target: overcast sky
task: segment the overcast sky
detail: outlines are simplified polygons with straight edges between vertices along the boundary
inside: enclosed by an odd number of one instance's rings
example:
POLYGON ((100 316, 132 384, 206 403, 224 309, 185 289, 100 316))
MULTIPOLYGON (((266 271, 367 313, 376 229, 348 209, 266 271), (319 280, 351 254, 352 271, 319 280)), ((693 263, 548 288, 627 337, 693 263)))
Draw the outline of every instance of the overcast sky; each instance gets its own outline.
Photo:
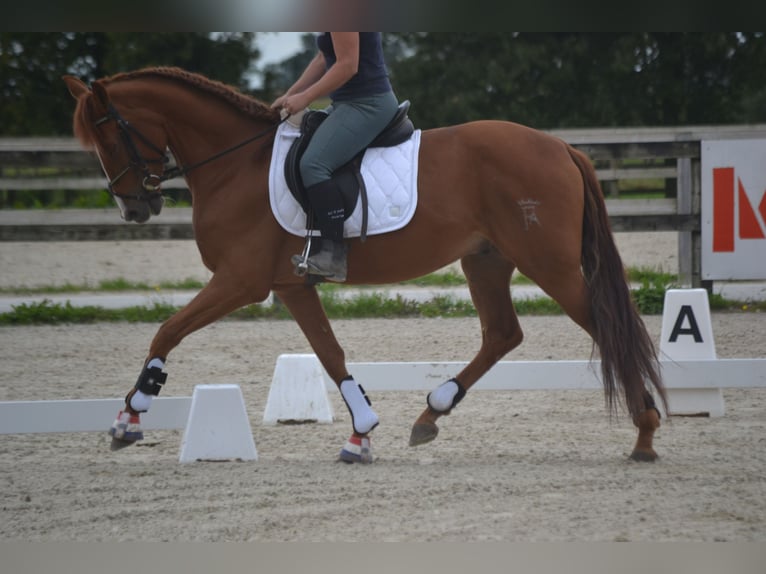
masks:
MULTIPOLYGON (((261 57, 258 63, 259 67, 269 64, 279 63, 292 56, 303 49, 300 39, 305 32, 257 32, 255 43, 261 52, 261 57)), ((252 88, 260 88, 262 84, 262 77, 258 74, 251 74, 249 77, 249 82, 252 88)))
POLYGON ((281 62, 300 51, 302 47, 300 39, 305 32, 262 32, 257 34, 256 39, 256 44, 262 53, 260 64, 269 64, 281 62))

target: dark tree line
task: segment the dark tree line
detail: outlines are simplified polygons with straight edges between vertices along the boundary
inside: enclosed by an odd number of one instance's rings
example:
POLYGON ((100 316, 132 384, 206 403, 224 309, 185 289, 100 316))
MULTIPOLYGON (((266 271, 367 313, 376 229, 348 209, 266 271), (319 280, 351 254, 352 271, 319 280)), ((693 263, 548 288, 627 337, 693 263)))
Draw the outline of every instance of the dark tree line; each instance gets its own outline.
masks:
POLYGON ((408 33, 389 40, 404 44, 406 51, 417 55, 392 62, 391 69, 398 93, 414 101, 413 113, 424 127, 450 124, 478 118, 507 119, 546 129, 570 127, 755 123, 766 121, 766 37, 761 33, 444 33, 415 34, 408 33))
MULTIPOLYGON (((485 118, 508 119, 543 129, 596 126, 685 125, 766 122, 766 38, 763 33, 706 32, 696 33, 384 33, 387 62, 398 97, 412 100, 412 117, 418 127, 426 128, 485 118)), ((0 34, 0 134, 4 135, 69 135, 72 107, 60 76, 72 72, 88 80, 150 65, 176 65, 231 84, 268 102, 296 78, 315 51, 311 35, 304 36, 304 51, 278 65, 260 66, 257 33, 4 33, 0 34), (252 89, 250 80, 255 72, 263 79, 258 89, 252 89)))
POLYGON ((108 32, 82 33, 23 33, 1 32, 0 40, 0 133, 7 136, 69 134, 71 130, 72 101, 60 77, 65 74, 74 74, 87 81, 147 66, 179 66, 244 89, 248 87, 248 71, 259 56, 253 33, 119 33, 108 32))

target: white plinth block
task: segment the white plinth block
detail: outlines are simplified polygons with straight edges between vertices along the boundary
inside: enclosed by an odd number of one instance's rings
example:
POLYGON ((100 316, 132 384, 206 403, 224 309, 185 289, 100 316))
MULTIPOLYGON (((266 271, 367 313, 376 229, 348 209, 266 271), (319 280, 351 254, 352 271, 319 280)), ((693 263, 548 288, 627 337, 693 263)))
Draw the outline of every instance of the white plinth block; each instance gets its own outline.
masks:
MULTIPOLYGON (((661 359, 674 361, 695 360, 715 360, 716 356, 707 291, 703 289, 670 289, 665 292, 660 348, 661 359)), ((723 416, 725 412, 723 396, 720 388, 685 388, 685 389, 668 389, 669 410, 671 415, 706 415, 712 417, 723 416)))
POLYGON ((307 422, 332 423, 334 418, 332 406, 329 400, 325 383, 326 374, 317 357, 312 354, 283 354, 278 357, 263 417, 263 423, 270 426, 279 423, 302 423, 307 422))
POLYGON ((197 385, 193 392, 189 414, 181 445, 179 461, 183 463, 208 460, 257 460, 257 453, 240 386, 231 384, 220 385, 197 385))

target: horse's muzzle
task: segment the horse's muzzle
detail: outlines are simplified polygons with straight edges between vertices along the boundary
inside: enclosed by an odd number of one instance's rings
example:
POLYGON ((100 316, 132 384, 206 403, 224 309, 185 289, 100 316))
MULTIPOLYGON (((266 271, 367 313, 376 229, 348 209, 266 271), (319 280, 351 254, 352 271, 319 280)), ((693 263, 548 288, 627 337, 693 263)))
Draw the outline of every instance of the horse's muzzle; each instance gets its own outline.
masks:
POLYGON ((124 221, 129 222, 144 223, 150 219, 151 214, 149 210, 146 206, 142 206, 142 208, 131 208, 124 210, 122 214, 124 221))
POLYGON ((143 201, 129 202, 125 201, 121 209, 123 219, 128 222, 144 223, 149 220, 152 215, 159 215, 164 204, 164 199, 162 195, 158 194, 148 198, 143 201))

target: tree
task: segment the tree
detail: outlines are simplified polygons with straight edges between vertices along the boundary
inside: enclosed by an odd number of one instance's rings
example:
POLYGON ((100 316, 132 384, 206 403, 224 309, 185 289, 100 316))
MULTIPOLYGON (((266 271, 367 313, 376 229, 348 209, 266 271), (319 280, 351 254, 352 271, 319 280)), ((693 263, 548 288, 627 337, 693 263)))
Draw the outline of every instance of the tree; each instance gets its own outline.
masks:
POLYGON ((402 33, 387 41, 397 46, 402 57, 388 62, 398 97, 412 99, 412 119, 423 128, 487 118, 511 120, 543 129, 596 126, 669 125, 766 121, 766 40, 762 33, 489 33, 402 33))
POLYGON ((766 39, 762 33, 717 33, 654 33, 644 35, 639 52, 638 75, 642 77, 638 87, 643 98, 635 103, 642 108, 642 116, 650 123, 661 125, 707 124, 747 122, 760 122, 766 120, 766 108, 746 107, 743 103, 756 101, 766 95, 766 39))
POLYGON ((71 102, 60 76, 73 73, 86 81, 147 66, 165 65, 182 67, 243 89, 248 89, 247 75, 253 62, 259 55, 253 41, 254 33, 82 33, 66 32, 44 33, 23 33, 1 32, 0 37, 0 94, 3 103, 0 109, 0 133, 6 136, 71 134, 71 102))
POLYGON ((249 88, 246 76, 253 62, 260 55, 253 43, 254 33, 227 33, 214 34, 200 33, 146 33, 136 34, 110 33, 106 34, 107 51, 104 63, 108 73, 131 70, 147 66, 177 66, 234 86, 244 91, 249 88))
MULTIPOLYGON (((599 126, 669 125, 766 122, 766 35, 752 32, 655 33, 406 33, 384 33, 384 50, 397 97, 412 100, 411 115, 417 126, 427 128, 486 118, 506 119, 542 129, 599 126)), ((151 65, 180 66, 250 92, 249 78, 255 73, 263 74, 263 86, 254 95, 268 102, 294 82, 316 51, 313 34, 304 35, 304 51, 282 63, 257 69, 258 52, 255 33, 154 33, 76 32, 30 33, 0 32, 0 132, 5 136, 71 134, 71 105, 60 75, 72 72, 87 81, 151 65)))

